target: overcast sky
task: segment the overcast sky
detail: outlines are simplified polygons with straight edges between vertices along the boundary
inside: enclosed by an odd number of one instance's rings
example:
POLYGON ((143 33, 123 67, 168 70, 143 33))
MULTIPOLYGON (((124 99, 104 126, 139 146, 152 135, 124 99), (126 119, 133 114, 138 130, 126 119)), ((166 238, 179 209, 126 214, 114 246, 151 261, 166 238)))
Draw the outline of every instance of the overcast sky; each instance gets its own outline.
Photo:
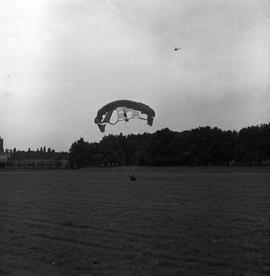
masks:
MULTIPOLYGON (((106 0, 0 0, 0 136, 5 139, 5 148, 35 149, 41 146, 51 147, 57 150, 68 150, 72 142, 82 137, 88 142, 98 141, 103 137, 94 121, 97 110, 108 102, 119 99, 128 99, 146 103, 156 111, 156 117, 152 128, 147 127, 144 121, 131 122, 128 130, 141 131, 154 131, 166 127, 179 131, 207 125, 238 130, 242 127, 270 122, 270 0, 216 0, 212 1, 190 0, 106 0), (174 47, 181 47, 182 51, 174 51, 174 47)), ((108 127, 108 133, 120 131, 121 125, 117 128, 108 127)))

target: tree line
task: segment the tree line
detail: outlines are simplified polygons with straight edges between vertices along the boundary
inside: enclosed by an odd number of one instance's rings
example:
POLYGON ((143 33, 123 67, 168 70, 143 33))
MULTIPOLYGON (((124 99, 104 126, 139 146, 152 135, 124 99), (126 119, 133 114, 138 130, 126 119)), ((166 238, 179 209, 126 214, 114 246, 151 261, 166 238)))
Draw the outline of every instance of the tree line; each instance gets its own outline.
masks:
POLYGON ((48 149, 44 146, 39 148, 35 150, 31 150, 30 148, 26 151, 22 150, 18 150, 15 148, 12 150, 6 150, 6 152, 9 158, 9 160, 23 160, 34 159, 49 160, 53 160, 68 159, 68 155, 70 155, 66 152, 57 152, 53 149, 49 148, 48 149))
POLYGON ((152 134, 148 133, 124 136, 124 134, 104 136, 100 142, 88 143, 82 138, 72 144, 69 153, 70 164, 74 167, 80 168, 90 166, 109 166, 132 165, 159 166, 194 165, 258 165, 267 164, 270 159, 270 123, 243 128, 239 131, 223 130, 216 127, 206 126, 180 132, 174 131, 167 128, 159 130, 152 134))

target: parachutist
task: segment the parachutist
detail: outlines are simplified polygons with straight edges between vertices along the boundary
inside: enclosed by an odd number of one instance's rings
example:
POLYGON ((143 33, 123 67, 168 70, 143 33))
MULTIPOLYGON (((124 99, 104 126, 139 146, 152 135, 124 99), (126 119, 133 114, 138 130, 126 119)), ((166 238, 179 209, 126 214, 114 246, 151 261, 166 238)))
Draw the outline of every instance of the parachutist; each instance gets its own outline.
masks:
POLYGON ((128 175, 128 176, 130 180, 131 181, 135 181, 136 179, 136 178, 135 174, 130 174, 132 175, 128 175))

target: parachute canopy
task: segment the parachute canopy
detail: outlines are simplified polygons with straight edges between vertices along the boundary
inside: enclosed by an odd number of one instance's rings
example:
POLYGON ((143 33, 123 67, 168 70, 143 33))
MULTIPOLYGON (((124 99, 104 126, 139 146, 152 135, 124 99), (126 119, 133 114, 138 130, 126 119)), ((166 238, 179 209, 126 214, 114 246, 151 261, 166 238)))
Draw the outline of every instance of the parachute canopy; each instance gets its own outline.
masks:
POLYGON ((155 113, 153 109, 146 105, 142 103, 128 100, 117 100, 107 104, 100 109, 97 113, 95 120, 95 122, 98 126, 101 132, 104 132, 107 124, 114 125, 121 121, 125 121, 127 122, 131 119, 139 119, 146 120, 148 125, 152 126, 154 117, 155 117, 155 113), (115 122, 111 121, 113 114, 116 114, 117 118, 115 122))

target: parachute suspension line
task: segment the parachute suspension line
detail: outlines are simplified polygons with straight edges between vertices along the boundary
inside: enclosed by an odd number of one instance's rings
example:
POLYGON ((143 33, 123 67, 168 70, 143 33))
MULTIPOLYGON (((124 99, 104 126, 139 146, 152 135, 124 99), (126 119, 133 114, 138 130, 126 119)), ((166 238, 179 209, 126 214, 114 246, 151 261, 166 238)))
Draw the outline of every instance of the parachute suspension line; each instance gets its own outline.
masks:
POLYGON ((124 130, 125 142, 124 146, 125 152, 124 151, 125 157, 125 164, 127 168, 129 164, 129 154, 128 139, 128 133, 129 135, 128 127, 126 123, 126 122, 125 120, 124 126, 124 130))
POLYGON ((126 167, 127 175, 131 182, 132 181, 136 180, 136 175, 135 175, 137 167, 138 167, 138 162, 137 162, 134 150, 134 147, 131 147, 132 143, 131 138, 132 140, 130 126, 126 123, 129 121, 125 121, 124 125, 125 135, 125 145, 126 167))
POLYGON ((127 142, 128 136, 128 127, 126 123, 125 122, 123 129, 123 133, 121 133, 122 151, 123 149, 124 158, 124 162, 121 167, 122 170, 125 175, 128 179, 130 174, 128 165, 129 163, 129 159, 128 157, 129 153, 128 140, 127 142))
MULTIPOLYGON (((120 122, 124 121, 125 123, 133 119, 137 119, 135 118, 128 118, 130 119, 126 119, 120 120, 120 119, 113 123, 111 122, 106 122, 111 125, 115 125, 119 122, 120 122)), ((140 118, 136 118, 139 119, 147 121, 147 119, 142 117, 138 117, 140 118)))
MULTIPOLYGON (((118 122, 125 121, 125 122, 129 121, 130 119, 124 119, 124 120, 121 120, 119 119, 116 122, 112 123, 112 122, 106 122, 109 123, 110 125, 116 125, 118 122)), ((144 120, 146 120, 145 118, 144 120)), ((131 118, 132 119, 132 118, 131 118)))
MULTIPOLYGON (((122 120, 118 119, 117 121, 113 123, 109 121, 110 122, 106 122, 111 125, 115 125, 119 122, 120 122, 124 121, 125 123, 133 119, 137 119, 135 118, 131 118, 122 120)), ((138 117, 140 118, 136 118, 138 119, 147 121, 147 119, 142 117, 138 117)))
POLYGON ((121 120, 118 120, 114 123, 108 122, 110 125, 115 125, 121 120))

